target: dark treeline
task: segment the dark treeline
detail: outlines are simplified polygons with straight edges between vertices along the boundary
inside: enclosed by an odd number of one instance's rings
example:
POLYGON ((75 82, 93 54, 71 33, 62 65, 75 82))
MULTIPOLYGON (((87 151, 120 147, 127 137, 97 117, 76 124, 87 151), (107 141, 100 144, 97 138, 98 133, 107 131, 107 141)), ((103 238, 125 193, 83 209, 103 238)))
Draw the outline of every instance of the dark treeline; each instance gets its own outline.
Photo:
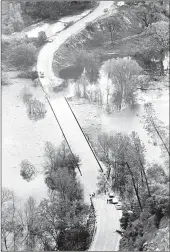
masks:
POLYGON ((62 17, 66 15, 72 14, 83 11, 84 9, 88 9, 92 7, 94 4, 94 0, 93 2, 89 1, 42 1, 37 1, 33 2, 27 1, 28 2, 21 3, 21 8, 24 14, 26 14, 30 16, 31 18, 36 19, 38 18, 55 20, 62 17))

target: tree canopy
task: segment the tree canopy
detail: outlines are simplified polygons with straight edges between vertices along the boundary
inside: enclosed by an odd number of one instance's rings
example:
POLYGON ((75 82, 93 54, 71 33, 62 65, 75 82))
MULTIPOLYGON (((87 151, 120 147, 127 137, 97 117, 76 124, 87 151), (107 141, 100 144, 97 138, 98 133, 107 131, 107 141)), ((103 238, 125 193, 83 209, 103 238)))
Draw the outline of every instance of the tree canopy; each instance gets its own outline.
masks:
POLYGON ((115 90, 113 94, 113 102, 119 110, 121 108, 123 102, 126 104, 133 105, 135 101, 135 97, 134 93, 136 89, 138 82, 138 76, 142 70, 141 68, 136 61, 131 59, 132 58, 118 58, 116 59, 112 59, 105 62, 104 67, 104 72, 109 76, 107 77, 111 79, 113 85, 114 85, 115 90))

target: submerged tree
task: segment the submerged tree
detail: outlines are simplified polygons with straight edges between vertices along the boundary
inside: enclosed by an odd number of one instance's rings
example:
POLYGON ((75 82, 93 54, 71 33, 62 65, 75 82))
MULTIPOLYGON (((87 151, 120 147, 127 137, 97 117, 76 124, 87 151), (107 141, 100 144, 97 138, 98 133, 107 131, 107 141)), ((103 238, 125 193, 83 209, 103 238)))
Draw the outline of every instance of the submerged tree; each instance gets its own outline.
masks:
POLYGON ((25 180, 28 182, 32 180, 32 178, 33 180, 36 174, 36 171, 34 166, 27 160, 24 160, 22 161, 20 166, 21 166, 20 174, 23 178, 25 180))
POLYGON ((75 65, 83 67, 85 71, 85 75, 90 83, 96 83, 99 77, 99 71, 101 63, 100 62, 100 52, 96 51, 89 51, 91 52, 84 50, 80 50, 79 52, 78 50, 74 56, 75 57, 74 62, 75 65))
POLYGON ((47 111, 44 104, 35 98, 34 100, 32 99, 31 98, 27 104, 27 111, 28 115, 31 120, 35 120, 36 121, 44 118, 47 111))
POLYGON ((122 58, 118 58, 116 59, 112 59, 107 61, 104 65, 104 70, 105 72, 111 80, 113 85, 114 85, 115 90, 113 94, 113 102, 119 110, 121 109, 123 101, 126 104, 133 105, 135 101, 135 92, 137 87, 138 81, 138 76, 142 70, 135 60, 133 60, 130 58, 126 58, 120 59, 122 58))

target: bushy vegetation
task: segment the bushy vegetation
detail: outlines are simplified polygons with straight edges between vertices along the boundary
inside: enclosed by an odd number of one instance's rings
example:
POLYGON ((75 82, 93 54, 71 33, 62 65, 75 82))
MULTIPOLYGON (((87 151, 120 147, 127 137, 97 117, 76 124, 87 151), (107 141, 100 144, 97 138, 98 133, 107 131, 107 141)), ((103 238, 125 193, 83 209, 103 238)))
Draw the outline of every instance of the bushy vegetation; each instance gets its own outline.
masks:
POLYGON ((16 67, 20 69, 25 68, 27 68, 31 66, 35 63, 36 59, 36 47, 31 44, 25 44, 23 45, 19 45, 12 48, 9 54, 9 58, 8 59, 11 64, 16 67))
POLYGON ((37 45, 40 46, 42 46, 46 41, 47 43, 47 37, 45 32, 43 31, 42 31, 38 33, 37 45))
POLYGON ((18 74, 17 77, 21 78, 25 78, 28 79, 26 78, 34 80, 38 78, 38 72, 36 71, 31 71, 27 70, 29 71, 25 71, 18 74))
POLYGON ((21 165, 20 174, 23 178, 24 179, 28 182, 30 182, 33 178, 34 180, 35 174, 36 176, 36 171, 34 166, 27 160, 24 160, 22 161, 20 167, 21 165))
MULTIPOLYGON (((168 227, 168 222, 170 207, 168 196, 168 189, 167 191, 167 196, 162 196, 160 195, 156 197, 155 196, 148 198, 147 199, 144 205, 143 212, 139 214, 139 216, 136 220, 132 219, 126 211, 123 212, 123 216, 120 221, 123 229, 124 230, 122 239, 121 240, 119 249, 122 251, 135 251, 133 250, 143 251, 145 243, 153 238, 156 234, 161 223, 165 218, 168 227)), ((168 243, 163 245, 168 247, 168 243)), ((162 242, 161 240, 160 243, 162 242)))
POLYGON ((25 1, 21 1, 16 3, 12 3, 4 2, 2 5, 2 33, 8 35, 10 35, 15 32, 19 32, 23 30, 23 28, 34 23, 39 21, 43 19, 56 20, 57 20, 64 16, 78 14, 82 12, 86 9, 90 9, 96 6, 97 2, 95 1, 72 1, 68 2, 66 1, 62 2, 54 1, 46 1, 48 2, 42 1, 35 2, 25 1))

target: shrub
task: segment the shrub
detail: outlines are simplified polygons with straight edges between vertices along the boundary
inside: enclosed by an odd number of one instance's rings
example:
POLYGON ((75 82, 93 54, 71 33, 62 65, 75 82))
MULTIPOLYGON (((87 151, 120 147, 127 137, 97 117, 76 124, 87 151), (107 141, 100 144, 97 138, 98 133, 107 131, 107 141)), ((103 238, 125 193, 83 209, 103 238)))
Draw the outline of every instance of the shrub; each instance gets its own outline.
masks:
POLYGON ((36 59, 36 47, 34 45, 30 44, 22 44, 24 45, 19 45, 14 47, 11 51, 8 58, 9 62, 14 66, 18 68, 25 68, 31 66, 35 63, 36 59))
POLYGON ((89 22, 86 24, 86 30, 92 32, 94 32, 94 27, 93 23, 89 22))
POLYGON ((26 72, 22 72, 17 75, 17 77, 22 78, 30 79, 34 80, 38 78, 38 72, 36 71, 24 71, 26 72))
POLYGON ((128 226, 130 218, 130 216, 128 212, 123 212, 123 215, 120 220, 120 225, 122 229, 126 230, 128 226))
POLYGON ((34 87, 38 87, 40 84, 40 80, 37 78, 33 80, 33 85, 34 87))
POLYGON ((64 24, 65 28, 65 29, 69 27, 75 23, 72 21, 69 22, 64 24))
POLYGON ((47 37, 45 32, 44 31, 40 31, 38 34, 38 39, 37 44, 38 46, 42 46, 47 40, 47 37))
POLYGON ((23 178, 25 180, 28 182, 32 180, 35 176, 36 172, 35 171, 35 167, 27 160, 23 160, 21 163, 21 167, 20 174, 23 178))

